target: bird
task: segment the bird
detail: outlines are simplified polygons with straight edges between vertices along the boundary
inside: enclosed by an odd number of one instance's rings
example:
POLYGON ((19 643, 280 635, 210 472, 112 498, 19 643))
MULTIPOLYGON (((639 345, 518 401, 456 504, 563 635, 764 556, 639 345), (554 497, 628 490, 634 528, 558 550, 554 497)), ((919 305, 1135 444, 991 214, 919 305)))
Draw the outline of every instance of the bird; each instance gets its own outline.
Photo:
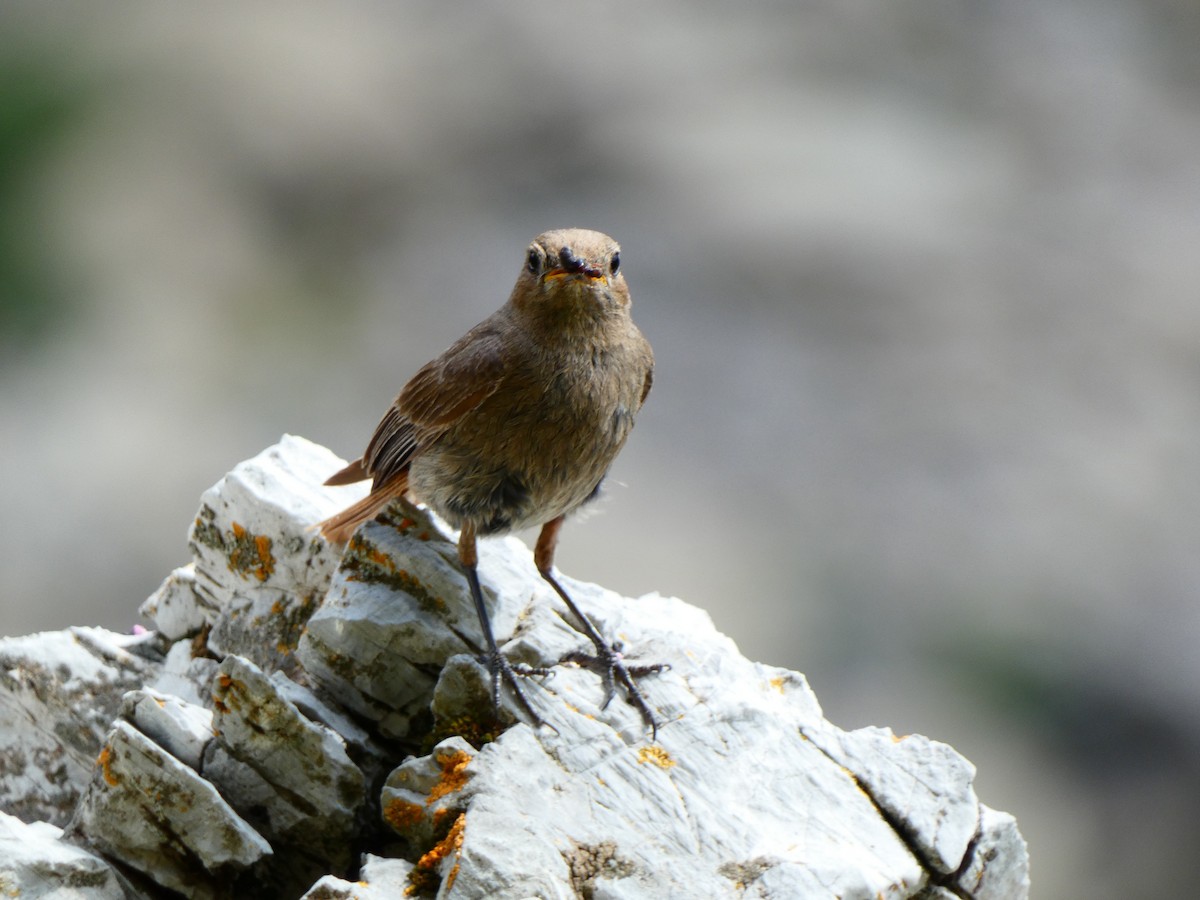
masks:
POLYGON ((477 574, 477 538, 540 526, 533 557, 538 572, 564 602, 595 649, 595 656, 571 653, 569 660, 598 670, 609 706, 618 683, 653 735, 658 721, 634 679, 669 668, 664 664, 626 665, 620 643, 610 644, 568 594, 555 574, 554 557, 564 518, 597 496, 608 470, 628 438, 653 382, 654 358, 651 345, 631 319, 630 298, 617 241, 598 231, 573 228, 544 231, 528 245, 519 275, 506 303, 413 375, 381 419, 362 455, 329 478, 327 486, 372 480, 368 496, 319 524, 322 534, 333 543, 346 543, 356 529, 401 497, 427 505, 459 532, 457 548, 487 648, 480 658, 489 673, 493 709, 498 718, 501 680, 508 684, 526 715, 543 724, 518 685, 517 672, 497 646, 477 574))

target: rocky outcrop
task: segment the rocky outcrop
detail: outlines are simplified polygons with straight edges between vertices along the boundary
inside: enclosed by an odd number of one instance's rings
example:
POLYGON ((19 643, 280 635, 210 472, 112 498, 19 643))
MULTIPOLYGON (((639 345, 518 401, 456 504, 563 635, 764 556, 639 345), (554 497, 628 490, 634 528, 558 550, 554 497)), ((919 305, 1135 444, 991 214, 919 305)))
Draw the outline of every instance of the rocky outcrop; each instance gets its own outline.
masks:
POLYGON ((1013 818, 980 804, 973 790, 974 767, 946 744, 876 728, 845 732, 827 721, 802 675, 745 660, 702 611, 670 597, 624 598, 597 586, 562 579, 604 634, 621 641, 633 658, 671 666, 641 682, 661 724, 654 735, 620 698, 606 706, 600 679, 589 669, 562 662, 587 644, 516 539, 481 544, 480 574, 498 635, 511 659, 543 672, 524 679, 527 697, 547 724, 532 728, 507 696, 496 722, 478 652, 476 618, 450 535, 428 512, 404 505, 363 528, 340 557, 312 526, 356 497, 356 489, 320 486, 342 461, 309 441, 287 437, 206 491, 190 533, 193 561, 172 573, 142 608, 156 630, 132 636, 85 628, 0 641, 0 853, 0 887, 24 897, 52 896, 54 885, 88 885, 79 896, 375 898, 401 895, 470 898, 949 897, 1006 900, 1028 895, 1028 855, 1013 818))

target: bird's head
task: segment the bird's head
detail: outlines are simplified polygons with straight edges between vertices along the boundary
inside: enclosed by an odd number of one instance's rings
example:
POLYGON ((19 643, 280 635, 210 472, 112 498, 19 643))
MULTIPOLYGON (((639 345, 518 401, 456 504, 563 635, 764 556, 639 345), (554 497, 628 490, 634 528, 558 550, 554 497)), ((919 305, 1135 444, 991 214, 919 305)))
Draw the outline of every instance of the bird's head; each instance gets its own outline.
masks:
POLYGON ((619 244, 603 233, 582 229, 559 229, 545 232, 534 239, 527 249, 524 267, 517 281, 512 300, 515 306, 535 314, 542 313, 560 315, 575 313, 588 318, 628 308, 630 300, 621 265, 619 244))

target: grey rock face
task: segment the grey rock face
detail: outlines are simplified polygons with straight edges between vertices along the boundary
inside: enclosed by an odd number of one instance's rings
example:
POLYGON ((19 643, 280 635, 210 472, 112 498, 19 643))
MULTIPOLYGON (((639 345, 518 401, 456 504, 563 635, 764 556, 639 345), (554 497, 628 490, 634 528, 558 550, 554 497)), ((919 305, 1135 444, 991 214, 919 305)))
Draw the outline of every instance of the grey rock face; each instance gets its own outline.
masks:
POLYGON ((118 721, 109 736, 69 829, 81 835, 90 847, 149 876, 157 883, 177 891, 211 896, 215 893, 210 882, 225 880, 273 852, 268 842, 237 814, 212 784, 124 721, 118 721))
POLYGON ((144 658, 129 650, 145 639, 92 628, 73 628, 66 631, 0 639, 0 809, 31 822, 41 820, 61 826, 66 823, 89 776, 104 737, 120 707, 122 693, 141 686, 154 667, 144 658))
POLYGON ((123 900, 127 895, 120 877, 109 864, 97 855, 61 840, 63 830, 46 822, 27 823, 0 811, 0 897, 21 897, 25 900, 63 900, 71 896, 93 900, 123 900))
POLYGON ((189 703, 178 697, 147 688, 128 692, 122 699, 121 715, 136 728, 181 762, 199 771, 205 746, 214 738, 212 710, 189 703))
POLYGON ((448 532, 428 512, 400 505, 360 531, 340 560, 311 529, 355 495, 319 484, 341 461, 303 439, 289 438, 238 467, 206 494, 192 532, 193 561, 173 572, 144 607, 160 631, 135 638, 87 629, 1 641, 0 750, 21 766, 0 770, 0 806, 28 820, 70 821, 67 831, 0 816, 0 848, 21 845, 11 865, 0 858, 0 886, 30 892, 34 872, 54 884, 90 878, 98 897, 153 896, 164 888, 192 897, 371 898, 415 895, 460 898, 970 897, 982 900, 1028 896, 1028 858, 1014 819, 980 804, 973 790, 974 767, 944 743, 873 728, 846 733, 827 721, 802 675, 747 661, 701 610, 656 594, 634 600, 564 577, 562 582, 605 635, 621 642, 633 660, 670 664, 640 682, 661 723, 654 738, 621 697, 606 706, 600 677, 585 667, 563 661, 588 643, 534 568, 529 550, 512 538, 481 543, 480 573, 496 631, 510 658, 541 672, 524 678, 529 699, 547 725, 531 728, 507 695, 494 721, 484 671, 475 658, 481 637, 448 532))
POLYGON ((329 728, 305 717, 252 662, 232 655, 222 663, 214 688, 214 726, 217 737, 207 745, 202 771, 241 814, 251 821, 287 861, 288 870, 314 870, 305 885, 327 871, 346 872, 358 859, 353 850, 357 821, 365 809, 364 776, 347 755, 345 740, 329 728))

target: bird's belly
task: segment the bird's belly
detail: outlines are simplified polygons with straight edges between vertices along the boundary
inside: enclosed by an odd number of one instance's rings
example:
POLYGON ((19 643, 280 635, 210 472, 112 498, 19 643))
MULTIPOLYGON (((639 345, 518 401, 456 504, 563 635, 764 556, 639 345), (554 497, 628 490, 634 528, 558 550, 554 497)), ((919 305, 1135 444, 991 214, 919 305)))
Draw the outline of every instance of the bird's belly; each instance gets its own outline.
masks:
POLYGON ((518 428, 506 427, 491 441, 485 425, 471 433, 466 441, 451 433, 416 456, 411 465, 409 483, 413 496, 431 507, 456 528, 471 521, 479 534, 497 534, 541 524, 573 510, 592 497, 628 434, 628 424, 569 421, 569 417, 542 417, 535 421, 521 422, 518 428))

